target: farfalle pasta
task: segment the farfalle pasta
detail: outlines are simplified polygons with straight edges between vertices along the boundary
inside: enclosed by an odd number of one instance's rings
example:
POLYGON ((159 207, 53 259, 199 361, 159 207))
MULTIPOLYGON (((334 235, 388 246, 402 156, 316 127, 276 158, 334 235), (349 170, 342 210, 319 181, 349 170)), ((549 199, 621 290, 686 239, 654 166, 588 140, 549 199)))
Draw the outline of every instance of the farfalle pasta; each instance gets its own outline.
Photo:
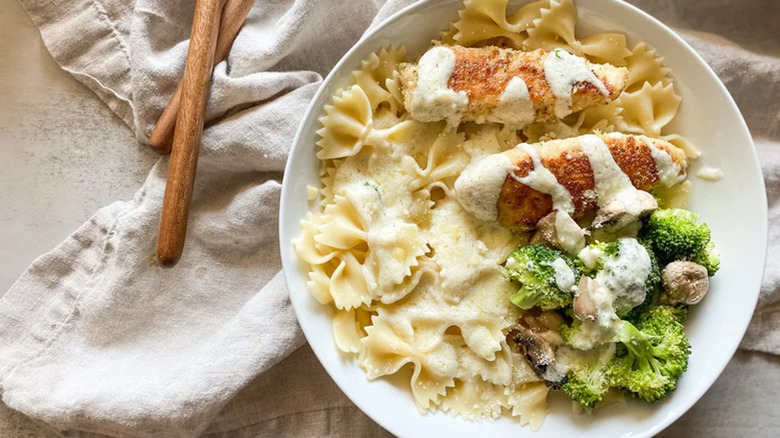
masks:
POLYGON ((595 34, 579 41, 575 35, 575 30, 577 18, 576 8, 572 0, 549 0, 546 6, 541 8, 539 17, 534 20, 532 26, 527 30, 528 36, 523 42, 523 47, 528 50, 539 49, 549 51, 559 48, 565 49, 576 55, 585 56, 596 62, 607 62, 615 66, 621 66, 626 64, 625 58, 631 53, 626 47, 626 37, 622 34, 613 33, 595 34))
POLYGON ((541 6, 547 3, 547 0, 537 1, 524 6, 511 15, 507 15, 508 0, 465 0, 464 9, 458 12, 460 19, 453 24, 455 31, 450 42, 445 34, 444 43, 454 42, 466 46, 477 46, 487 41, 502 39, 509 46, 515 48, 521 48, 524 40, 527 36, 526 32, 532 25, 534 19, 539 17, 541 12, 541 6))
POLYGON ((622 122, 620 126, 620 131, 647 135, 651 137, 659 137, 663 129, 676 115, 681 99, 675 92, 672 83, 665 86, 660 82, 653 85, 645 82, 642 88, 633 92, 624 92, 617 101, 617 105, 622 109, 621 114, 622 122))
POLYGON ((345 354, 352 355, 371 380, 410 369, 411 398, 422 412, 438 409, 472 420, 510 415, 538 430, 546 414, 548 390, 521 355, 509 349, 506 338, 510 327, 525 313, 508 300, 515 290, 503 277, 501 266, 511 251, 530 237, 468 215, 456 198, 455 181, 468 165, 484 157, 506 151, 525 141, 531 143, 601 132, 622 132, 661 138, 684 150, 689 158, 699 156, 695 146, 667 128, 681 105, 669 72, 654 49, 641 41, 629 51, 625 34, 615 33, 580 35, 577 31, 577 10, 572 0, 539 0, 513 10, 506 0, 466 0, 457 20, 441 33, 441 43, 471 47, 494 45, 525 51, 561 49, 595 63, 607 63, 628 69, 628 80, 624 92, 608 103, 583 109, 557 120, 520 125, 465 122, 421 122, 413 119, 405 105, 399 69, 409 60, 404 47, 389 47, 367 57, 352 75, 353 83, 334 93, 320 120, 317 156, 321 162, 321 187, 294 247, 308 270, 309 288, 316 301, 333 308, 333 334, 336 346, 345 354))
POLYGON ((643 42, 639 42, 633 49, 628 57, 626 57, 626 62, 629 72, 629 78, 627 86, 627 91, 636 91, 646 83, 653 85, 660 82, 664 86, 672 82, 669 76, 670 69, 663 65, 663 58, 657 55, 656 50, 652 48, 643 42))
POLYGON ((353 72, 353 76, 357 86, 361 88, 366 95, 371 105, 372 110, 378 109, 380 105, 386 104, 391 111, 397 112, 402 101, 397 98, 393 93, 392 85, 388 86, 388 81, 393 81, 393 76, 397 71, 398 64, 404 60, 406 51, 404 47, 392 47, 388 49, 382 49, 378 54, 372 54, 366 59, 362 61, 360 69, 353 72))

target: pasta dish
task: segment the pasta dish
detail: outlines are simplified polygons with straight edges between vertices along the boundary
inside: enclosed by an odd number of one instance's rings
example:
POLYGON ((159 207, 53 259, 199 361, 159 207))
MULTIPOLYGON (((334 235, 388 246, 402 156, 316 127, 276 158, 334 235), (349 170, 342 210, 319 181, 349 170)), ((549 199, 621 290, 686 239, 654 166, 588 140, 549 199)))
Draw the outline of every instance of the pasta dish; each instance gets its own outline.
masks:
POLYGON ((673 391, 691 350, 682 327, 687 307, 702 300, 719 263, 707 226, 685 208, 690 187, 685 169, 700 154, 695 147, 668 127, 681 103, 668 69, 655 49, 642 42, 629 48, 625 34, 607 33, 583 36, 576 31, 577 9, 571 0, 540 0, 511 11, 506 0, 466 0, 457 20, 420 56, 408 57, 404 47, 391 46, 369 56, 352 75, 352 83, 335 93, 322 114, 316 153, 321 163, 321 188, 310 187, 311 211, 294 246, 307 271, 309 292, 333 311, 333 334, 337 348, 354 358, 370 380, 395 374, 408 376, 412 398, 421 412, 437 409, 469 419, 496 418, 506 413, 537 430, 545 417, 549 391, 560 390, 585 409, 602 406, 623 394, 651 403, 673 391))

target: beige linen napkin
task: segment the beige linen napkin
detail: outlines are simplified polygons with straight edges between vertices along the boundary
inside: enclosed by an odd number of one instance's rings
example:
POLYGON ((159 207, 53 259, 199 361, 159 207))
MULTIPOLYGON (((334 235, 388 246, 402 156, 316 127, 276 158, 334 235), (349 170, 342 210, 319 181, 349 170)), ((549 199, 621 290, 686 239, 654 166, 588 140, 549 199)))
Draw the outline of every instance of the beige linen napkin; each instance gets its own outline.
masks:
MULTIPOLYGON (((382 432, 337 392, 308 350, 300 350, 273 367, 303 343, 281 276, 276 231, 281 174, 296 126, 323 76, 368 27, 412 1, 377 1, 305 0, 258 0, 226 61, 216 67, 184 261, 166 272, 151 264, 167 159, 161 159, 133 199, 106 206, 57 248, 37 259, 0 301, 0 380, 4 403, 54 427, 125 436, 193 436, 199 434, 241 436, 369 436, 382 432)), ((144 141, 182 73, 194 0, 21 0, 55 59, 103 100, 144 141)), ((735 96, 754 134, 764 170, 770 202, 770 252, 760 306, 742 347, 780 354, 780 102, 780 35, 773 19, 780 14, 780 2, 692 2, 632 0, 679 30, 715 69, 735 96)))

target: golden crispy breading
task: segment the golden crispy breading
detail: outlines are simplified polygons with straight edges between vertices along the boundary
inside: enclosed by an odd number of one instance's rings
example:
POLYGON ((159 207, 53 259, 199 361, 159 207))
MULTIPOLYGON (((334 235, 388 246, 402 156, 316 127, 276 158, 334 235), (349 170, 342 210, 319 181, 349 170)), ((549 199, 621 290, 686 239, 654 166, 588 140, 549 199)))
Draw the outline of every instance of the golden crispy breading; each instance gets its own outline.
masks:
MULTIPOLYGON (((572 217, 578 219, 597 209, 594 177, 590 162, 579 146, 579 137, 560 140, 553 140, 535 145, 542 163, 571 194, 575 210, 572 217)), ((649 191, 659 183, 658 171, 649 146, 652 143, 657 149, 666 151, 684 172, 687 163, 683 152, 673 145, 665 141, 637 135, 615 134, 600 134, 599 136, 608 147, 615 161, 637 189, 649 191)), ((518 230, 532 230, 538 221, 553 210, 552 196, 537 191, 508 175, 502 187, 497 206, 499 223, 503 226, 518 230)), ((520 179, 533 170, 532 158, 520 147, 504 152, 517 167, 514 173, 520 179)))
MULTIPOLYGON (((535 112, 535 121, 539 122, 555 120, 555 97, 545 76, 544 61, 547 56, 556 56, 540 49, 530 52, 526 52, 495 47, 469 48, 458 46, 448 46, 455 54, 455 68, 448 82, 449 88, 457 92, 462 91, 466 93, 469 99, 468 108, 461 120, 468 121, 489 122, 494 121, 493 112, 498 106, 500 98, 510 80, 518 75, 526 83, 535 112)), ((586 61, 587 65, 602 82, 608 92, 606 96, 600 93, 596 86, 588 82, 579 82, 574 84, 572 92, 572 112, 607 103, 617 98, 626 86, 628 75, 626 68, 603 64, 592 64, 586 61)), ((411 108, 412 96, 417 84, 417 68, 415 64, 403 63, 400 68, 402 89, 406 107, 411 108)))

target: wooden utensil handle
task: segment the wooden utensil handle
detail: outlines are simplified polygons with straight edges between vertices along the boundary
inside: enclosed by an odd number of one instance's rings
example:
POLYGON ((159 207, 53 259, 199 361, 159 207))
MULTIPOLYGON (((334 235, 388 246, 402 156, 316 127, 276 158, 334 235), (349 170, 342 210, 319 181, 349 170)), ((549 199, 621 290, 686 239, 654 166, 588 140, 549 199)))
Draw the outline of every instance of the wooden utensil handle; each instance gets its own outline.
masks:
POLYGON ((195 177, 205 113, 205 108, 211 80, 216 43, 223 0, 197 0, 195 10, 184 76, 182 81, 181 104, 178 113, 164 198, 157 244, 157 258, 162 266, 173 266, 180 258, 185 241, 189 209, 195 177))
MULTIPOLYGON (((231 47, 255 0, 227 0, 224 4, 215 52, 215 64, 220 62, 227 58, 231 47)), ((182 82, 180 82, 170 99, 148 140, 149 146, 160 154, 167 154, 171 152, 171 146, 177 115, 180 105, 182 82)))

